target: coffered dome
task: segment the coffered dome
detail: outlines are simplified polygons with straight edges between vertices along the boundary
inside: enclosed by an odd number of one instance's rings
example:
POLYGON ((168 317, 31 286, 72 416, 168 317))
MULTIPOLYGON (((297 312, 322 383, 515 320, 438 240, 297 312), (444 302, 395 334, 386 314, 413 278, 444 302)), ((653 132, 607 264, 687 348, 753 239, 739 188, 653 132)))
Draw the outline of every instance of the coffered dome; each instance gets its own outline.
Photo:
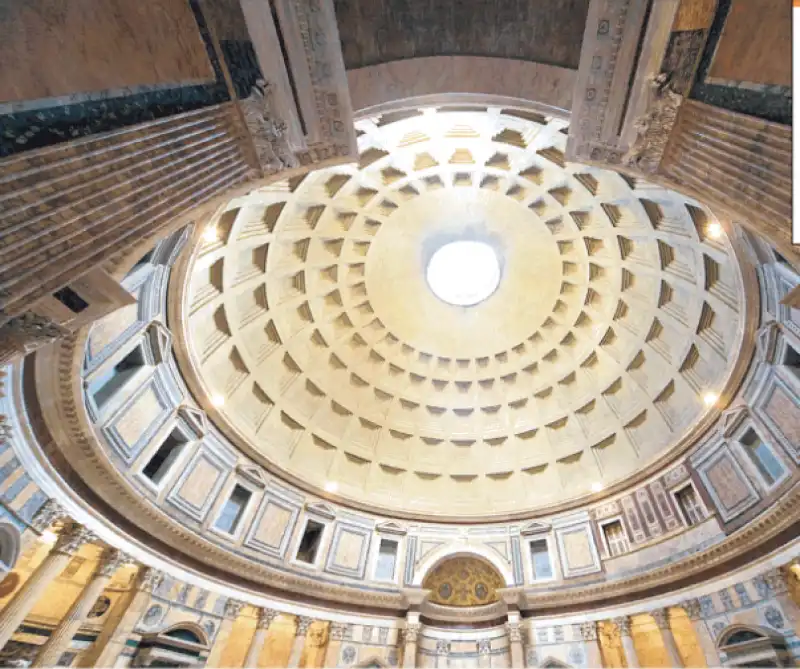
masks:
POLYGON ((360 164, 319 170, 299 179, 279 182, 230 201, 202 233, 185 275, 172 278, 180 293, 177 317, 184 335, 183 371, 198 398, 222 432, 270 468, 319 493, 388 513, 478 518, 539 509, 581 498, 641 472, 674 451, 699 429, 727 384, 740 347, 745 304, 739 267, 721 227, 697 204, 659 187, 564 160, 566 121, 491 107, 483 110, 425 110, 358 121, 360 164))

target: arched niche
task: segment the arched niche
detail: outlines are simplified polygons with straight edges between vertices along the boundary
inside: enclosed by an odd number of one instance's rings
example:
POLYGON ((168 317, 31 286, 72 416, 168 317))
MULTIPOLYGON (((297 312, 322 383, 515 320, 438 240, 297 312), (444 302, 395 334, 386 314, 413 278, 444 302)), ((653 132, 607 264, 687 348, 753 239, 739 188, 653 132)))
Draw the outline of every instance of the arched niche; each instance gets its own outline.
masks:
POLYGON ((21 536, 19 530, 14 526, 6 522, 0 522, 0 579, 13 569, 19 557, 21 548, 21 536))
POLYGON ((423 589, 431 591, 428 599, 431 603, 443 606, 464 607, 473 607, 489 605, 498 601, 500 597, 497 591, 507 586, 506 579, 492 563, 480 556, 473 554, 460 554, 441 560, 428 571, 422 582, 423 589))
POLYGON ((209 641, 207 633, 198 624, 191 622, 183 622, 171 626, 159 632, 143 635, 132 663, 134 667, 187 667, 202 666, 207 658, 209 647, 209 641))
POLYGON ((784 637, 767 628, 738 624, 734 624, 721 631, 715 644, 726 667, 788 667, 795 666, 784 637))

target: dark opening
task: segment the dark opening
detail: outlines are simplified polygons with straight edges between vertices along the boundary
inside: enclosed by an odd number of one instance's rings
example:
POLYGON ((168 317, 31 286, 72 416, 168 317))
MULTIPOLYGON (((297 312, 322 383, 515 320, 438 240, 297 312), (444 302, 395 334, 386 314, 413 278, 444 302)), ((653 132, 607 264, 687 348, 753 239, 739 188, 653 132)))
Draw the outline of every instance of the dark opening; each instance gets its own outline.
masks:
POLYGON ((200 644, 202 642, 198 635, 194 631, 184 628, 177 628, 165 632, 164 636, 200 644))
POLYGON ((180 433, 174 431, 168 436, 146 464, 142 471, 143 475, 155 483, 159 483, 166 475, 180 453, 183 446, 186 442, 180 433))
POLYGON ((89 307, 89 303, 82 298, 73 290, 68 285, 58 290, 52 296, 74 313, 80 313, 89 307))
POLYGON ((324 528, 324 524, 310 519, 307 523, 297 551, 296 558, 297 560, 311 564, 315 561, 324 528))
POLYGON ((101 407, 112 397, 117 390, 141 368, 146 364, 143 350, 141 346, 137 346, 113 367, 107 370, 92 381, 90 385, 90 392, 96 404, 101 407))
POLYGON ((236 533, 235 532, 247 505, 252 495, 250 491, 239 485, 235 485, 216 522, 216 528, 230 534, 236 533))
POLYGON ((791 346, 787 345, 783 361, 783 365, 789 368, 796 375, 800 376, 800 353, 791 346))

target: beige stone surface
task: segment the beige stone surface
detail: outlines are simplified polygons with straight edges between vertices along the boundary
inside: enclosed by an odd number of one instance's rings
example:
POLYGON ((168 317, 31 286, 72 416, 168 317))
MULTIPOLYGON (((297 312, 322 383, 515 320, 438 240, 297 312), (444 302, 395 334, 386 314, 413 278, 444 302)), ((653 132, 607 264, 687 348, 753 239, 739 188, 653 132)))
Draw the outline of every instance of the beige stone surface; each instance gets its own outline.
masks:
POLYGON ((208 491, 213 488, 220 475, 218 468, 206 458, 201 457, 181 486, 178 494, 186 501, 195 507, 199 507, 203 506, 207 499, 208 491))
POLYGON ((115 424, 116 428, 120 435, 128 445, 134 445, 142 434, 152 425, 154 417, 162 413, 163 409, 153 388, 149 387, 143 392, 139 396, 115 424))
POLYGON ((707 415, 702 394, 722 391, 736 361, 745 309, 740 271, 726 238, 708 239, 703 226, 713 219, 683 198, 643 182, 628 183, 617 174, 565 162, 565 122, 533 113, 490 107, 486 113, 426 109, 359 120, 361 163, 316 171, 299 185, 279 182, 234 200, 209 223, 219 239, 195 246, 182 306, 192 360, 182 371, 197 378, 202 392, 224 395, 225 406, 208 411, 243 448, 269 465, 319 487, 336 481, 339 496, 378 508, 455 515, 488 515, 557 503, 589 493, 592 485, 624 480, 667 451, 707 415), (466 238, 488 241, 500 258, 501 279, 496 292, 470 308, 450 306, 433 294, 425 275, 432 252, 445 242, 466 238))
POLYGON ((472 56, 433 56, 395 61, 347 71, 352 107, 357 111, 418 96, 435 96, 466 93, 522 99, 565 110, 570 110, 576 72, 568 68, 518 60, 472 56))

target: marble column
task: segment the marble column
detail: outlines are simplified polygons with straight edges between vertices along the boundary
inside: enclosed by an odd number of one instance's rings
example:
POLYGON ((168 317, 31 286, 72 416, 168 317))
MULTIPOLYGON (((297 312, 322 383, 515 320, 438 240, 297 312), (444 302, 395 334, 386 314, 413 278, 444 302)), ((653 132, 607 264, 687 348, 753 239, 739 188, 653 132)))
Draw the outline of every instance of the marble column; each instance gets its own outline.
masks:
POLYGON ((234 623, 244 605, 242 602, 234 599, 229 599, 226 603, 222 621, 221 622, 205 665, 210 668, 216 668, 221 666, 221 659, 229 638, 234 623))
POLYGON ((27 531, 22 534, 21 540, 20 553, 24 553, 29 547, 40 539, 40 535, 57 522, 67 520, 68 515, 58 502, 53 499, 49 499, 34 515, 30 522, 30 527, 32 531, 27 531))
POLYGON ((80 547, 94 539, 93 535, 80 525, 71 525, 63 530, 55 546, 26 581, 16 595, 0 613, 0 649, 6 644, 53 580, 64 570, 80 547))
POLYGON ((417 645, 418 637, 422 627, 419 621, 419 613, 413 612, 407 614, 406 626, 404 632, 404 640, 403 667, 405 669, 412 668, 416 666, 417 645))
POLYGON ((244 662, 243 667, 257 667, 260 653, 265 643, 269 627, 274 619, 279 615, 279 612, 272 609, 259 608, 258 611, 258 617, 255 631, 250 643, 244 662))
POLYGON ((151 602, 153 593, 163 581, 164 574, 148 567, 141 567, 136 577, 134 585, 127 598, 120 600, 112 610, 100 634, 90 648, 80 654, 77 667, 113 667, 138 621, 142 618, 151 602))
POLYGON ((589 621, 580 624, 580 631, 584 644, 586 656, 586 666, 591 667, 603 667, 602 655, 599 640, 598 630, 596 621, 589 621))
POLYGON ((296 628, 295 635, 287 667, 294 668, 298 667, 302 656, 309 627, 314 622, 313 618, 306 616, 298 616, 296 622, 296 628))
POLYGON ((477 642, 478 662, 478 669, 488 669, 491 665, 491 639, 482 639, 477 642))
POLYGON ((332 622, 330 625, 328 645, 325 654, 324 667, 336 667, 338 664, 341 647, 349 624, 337 622, 332 622))
POLYGON ((623 616, 612 619, 619 630, 623 649, 625 656, 627 667, 630 669, 638 668, 640 666, 638 658, 631 634, 631 619, 627 616, 623 616))
POLYGON ((509 611, 508 620, 505 625, 509 640, 511 668, 525 667, 523 644, 522 643, 522 634, 519 613, 509 611))
POLYGON ((680 602, 679 606, 685 610, 692 624, 694 631, 708 667, 716 667, 721 666, 721 661, 714 640, 710 634, 708 628, 703 620, 702 609, 699 599, 694 598, 680 602))
POLYGON ((669 624, 669 618, 668 609, 664 608, 660 608, 652 611, 650 613, 656 623, 661 635, 663 644, 671 667, 683 667, 683 661, 681 657, 672 631, 669 624))
POLYGON ((80 593, 66 615, 60 622, 42 646, 32 666, 37 667, 55 666, 64 652, 69 649, 73 638, 83 624, 92 608, 110 581, 114 574, 121 565, 130 560, 127 556, 113 549, 107 549, 100 557, 95 573, 80 593))

